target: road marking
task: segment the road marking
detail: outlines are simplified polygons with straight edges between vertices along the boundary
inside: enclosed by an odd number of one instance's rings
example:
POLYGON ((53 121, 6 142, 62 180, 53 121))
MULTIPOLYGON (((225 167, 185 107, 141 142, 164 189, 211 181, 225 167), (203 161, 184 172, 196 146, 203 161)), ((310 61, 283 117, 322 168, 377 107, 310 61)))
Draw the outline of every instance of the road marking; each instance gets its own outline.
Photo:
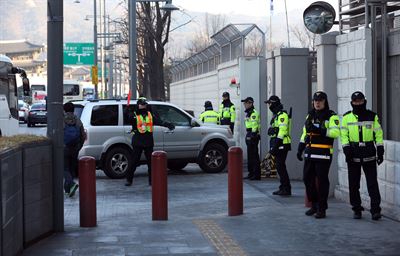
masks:
POLYGON ((206 219, 201 219, 199 220, 194 220, 193 222, 198 228, 201 232, 210 242, 214 246, 217 251, 218 255, 225 256, 247 256, 243 249, 233 240, 233 238, 226 233, 224 231, 219 225, 212 220, 206 219))

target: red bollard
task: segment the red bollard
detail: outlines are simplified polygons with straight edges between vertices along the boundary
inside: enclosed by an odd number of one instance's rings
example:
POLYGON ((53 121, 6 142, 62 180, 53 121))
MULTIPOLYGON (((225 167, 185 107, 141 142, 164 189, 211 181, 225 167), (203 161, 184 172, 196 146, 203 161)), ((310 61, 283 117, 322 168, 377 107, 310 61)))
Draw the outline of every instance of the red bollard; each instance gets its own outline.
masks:
POLYGON ((81 227, 94 227, 97 225, 96 208, 96 171, 95 158, 87 156, 84 156, 79 159, 79 190, 80 224, 81 227))
MULTIPOLYGON (((305 192, 305 197, 304 199, 305 203, 305 207, 310 208, 312 207, 312 203, 308 198, 306 191, 305 192)), ((319 187, 318 183, 318 179, 316 176, 315 181, 315 185, 318 192, 319 187)))
POLYGON ((156 151, 152 153, 151 161, 152 171, 151 179, 152 181, 152 220, 168 220, 168 200, 167 177, 167 156, 166 152, 162 151, 156 151))
POLYGON ((232 216, 243 215, 243 150, 239 147, 230 147, 228 151, 228 215, 232 216))

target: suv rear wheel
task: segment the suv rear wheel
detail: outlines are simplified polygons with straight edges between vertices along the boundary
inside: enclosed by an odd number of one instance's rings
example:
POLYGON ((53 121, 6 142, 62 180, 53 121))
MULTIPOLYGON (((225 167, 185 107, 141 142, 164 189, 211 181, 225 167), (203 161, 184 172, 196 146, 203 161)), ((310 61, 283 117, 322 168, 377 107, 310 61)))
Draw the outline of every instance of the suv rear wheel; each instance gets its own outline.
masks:
POLYGON ((116 179, 123 178, 126 176, 127 172, 131 167, 132 169, 132 158, 130 152, 126 149, 122 147, 117 147, 110 149, 106 154, 104 162, 104 173, 110 178, 116 179))
POLYGON ((227 151, 223 145, 216 143, 211 143, 205 147, 200 158, 199 164, 202 170, 207 173, 216 173, 220 172, 226 167, 227 161, 227 151))

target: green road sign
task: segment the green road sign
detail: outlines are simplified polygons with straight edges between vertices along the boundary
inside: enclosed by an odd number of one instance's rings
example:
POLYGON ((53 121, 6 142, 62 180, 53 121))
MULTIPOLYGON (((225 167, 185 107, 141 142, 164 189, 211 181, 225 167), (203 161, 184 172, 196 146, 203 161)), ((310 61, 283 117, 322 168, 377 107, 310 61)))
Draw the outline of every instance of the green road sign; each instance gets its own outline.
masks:
POLYGON ((64 64, 67 65, 94 65, 94 44, 92 43, 64 43, 63 46, 63 52, 64 64))

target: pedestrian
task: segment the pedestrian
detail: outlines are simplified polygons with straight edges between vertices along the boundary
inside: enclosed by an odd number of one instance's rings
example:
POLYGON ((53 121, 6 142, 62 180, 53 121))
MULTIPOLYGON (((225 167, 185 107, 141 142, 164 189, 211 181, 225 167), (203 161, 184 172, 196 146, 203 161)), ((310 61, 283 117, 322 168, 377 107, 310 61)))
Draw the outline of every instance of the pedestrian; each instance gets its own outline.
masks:
POLYGON ((363 208, 361 205, 361 201, 359 189, 360 188, 361 166, 365 174, 368 192, 370 197, 370 212, 373 220, 379 220, 381 217, 381 209, 380 204, 381 200, 377 176, 377 164, 380 165, 384 159, 383 132, 379 120, 378 115, 372 111, 366 109, 367 100, 362 92, 356 91, 351 96, 351 102, 352 110, 345 113, 342 120, 341 135, 341 141, 348 168, 348 174, 350 203, 352 207, 354 219, 361 219, 363 208))
POLYGON ((74 113, 74 103, 68 102, 63 105, 64 112, 64 191, 69 197, 73 196, 78 188, 78 184, 74 182, 74 176, 77 177, 78 161, 78 156, 80 149, 81 149, 86 138, 86 134, 83 125, 81 121, 74 113))
POLYGON ((211 101, 206 101, 204 105, 205 111, 200 114, 200 120, 204 123, 220 124, 220 117, 219 113, 213 110, 213 107, 211 101))
POLYGON ((260 139, 260 118, 259 113, 255 110, 254 105, 254 101, 252 97, 248 97, 240 101, 244 103, 246 116, 245 117, 246 137, 245 139, 247 148, 248 168, 248 176, 244 179, 256 180, 261 180, 260 159, 258 150, 258 146, 260 139))
POLYGON ((339 118, 335 112, 329 109, 328 97, 323 91, 317 91, 313 96, 313 108, 307 115, 300 142, 298 147, 297 158, 302 161, 303 150, 305 160, 303 174, 303 179, 306 189, 307 198, 312 202, 312 207, 304 213, 308 216, 315 215, 315 219, 326 218, 326 211, 328 207, 327 201, 329 193, 329 177, 328 179, 329 169, 332 161, 333 147, 334 139, 340 137, 339 118))
POLYGON ((227 92, 223 92, 222 96, 223 100, 219 107, 220 121, 221 125, 229 125, 230 128, 232 132, 232 135, 234 132, 234 126, 236 118, 236 114, 235 105, 231 102, 230 98, 230 94, 227 92))
POLYGON ((289 177, 286 166, 286 160, 288 153, 291 149, 290 122, 288 113, 284 110, 279 97, 274 95, 272 95, 265 103, 269 104, 269 108, 273 114, 270 123, 270 127, 268 130, 268 134, 270 137, 270 148, 269 153, 275 157, 276 161, 276 165, 277 171, 279 175, 280 181, 280 185, 278 190, 273 192, 273 195, 290 196, 291 194, 291 186, 289 177))
POLYGON ((125 186, 131 186, 133 181, 134 173, 136 170, 136 168, 139 164, 142 152, 144 152, 148 167, 148 184, 151 185, 151 157, 153 150, 154 145, 153 130, 153 125, 168 127, 171 131, 175 128, 174 124, 167 122, 162 121, 158 116, 153 114, 148 108, 148 103, 145 97, 140 97, 137 101, 137 107, 133 114, 131 118, 132 122, 132 131, 133 135, 132 137, 133 159, 132 163, 133 167, 127 171, 126 180, 125 186))

